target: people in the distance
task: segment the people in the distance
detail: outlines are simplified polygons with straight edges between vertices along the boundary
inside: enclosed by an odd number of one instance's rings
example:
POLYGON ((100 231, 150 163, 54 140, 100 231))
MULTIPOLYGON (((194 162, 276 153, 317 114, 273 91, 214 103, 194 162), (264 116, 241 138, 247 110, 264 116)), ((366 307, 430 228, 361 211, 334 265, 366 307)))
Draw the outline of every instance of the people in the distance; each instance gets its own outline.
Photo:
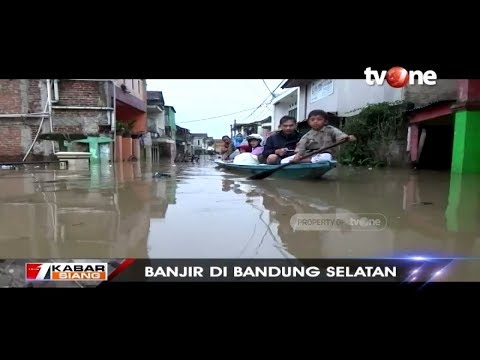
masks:
POLYGON ((295 118, 291 116, 283 116, 280 120, 280 130, 268 137, 265 143, 262 155, 262 162, 266 161, 267 164, 278 164, 281 160, 293 155, 297 144, 301 138, 301 134, 296 130, 297 122, 295 118))
POLYGON ((247 136, 248 145, 250 146, 252 154, 258 156, 262 155, 264 148, 262 145, 263 139, 261 135, 257 134, 252 134, 247 136))
POLYGON ((237 148, 243 144, 244 140, 244 136, 240 133, 238 133, 234 138, 234 147, 237 148))
POLYGON ((243 144, 245 145, 241 145, 236 149, 238 150, 240 154, 245 153, 251 153, 251 147, 248 145, 247 145, 243 144))
POLYGON ((220 151, 223 160, 228 160, 231 156, 235 150, 234 144, 233 143, 229 136, 226 135, 222 137, 222 141, 224 142, 224 146, 223 146, 220 151))
POLYGON ((256 134, 252 134, 247 137, 248 145, 242 145, 238 147, 239 154, 234 157, 234 164, 243 165, 255 165, 259 164, 259 155, 261 155, 263 151, 263 147, 260 145, 263 139, 260 135, 256 134))
POLYGON ((355 136, 346 134, 337 128, 327 124, 328 116, 326 112, 322 110, 312 110, 308 116, 308 123, 311 128, 311 130, 304 135, 298 143, 297 146, 295 155, 289 157, 282 160, 282 163, 286 163, 291 161, 316 163, 324 161, 330 161, 333 159, 335 152, 335 148, 325 150, 325 152, 308 157, 302 160, 299 159, 310 151, 316 150, 333 145, 338 142, 346 138, 350 141, 355 141, 355 136))

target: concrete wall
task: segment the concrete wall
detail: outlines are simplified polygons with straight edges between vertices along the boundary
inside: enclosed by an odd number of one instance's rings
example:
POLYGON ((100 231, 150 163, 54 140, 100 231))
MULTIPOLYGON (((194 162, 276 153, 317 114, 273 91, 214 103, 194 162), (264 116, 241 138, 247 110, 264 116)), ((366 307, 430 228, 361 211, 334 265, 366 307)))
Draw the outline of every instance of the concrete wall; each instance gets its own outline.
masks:
POLYGON ((312 102, 312 86, 317 80, 305 86, 300 87, 299 112, 300 119, 305 119, 310 111, 319 109, 329 112, 338 112, 338 116, 348 116, 350 112, 364 107, 369 104, 384 102, 386 101, 391 102, 401 100, 403 95, 402 90, 393 88, 388 85, 376 86, 370 86, 366 84, 365 80, 359 79, 333 79, 333 93, 321 99, 312 102))
POLYGON ((457 81, 459 80, 447 79, 442 80, 438 79, 436 85, 432 86, 424 85, 409 85, 404 88, 405 100, 414 103, 416 107, 424 106, 433 102, 443 100, 452 100, 456 99, 457 95, 457 81))
POLYGON ((162 137, 165 133, 165 116, 164 112, 152 111, 148 110, 147 112, 148 124, 148 128, 150 131, 154 131, 158 132, 162 137))
POLYGON ((333 93, 319 100, 312 102, 312 82, 305 86, 300 87, 299 106, 299 119, 305 119, 309 112, 316 109, 320 109, 329 112, 338 112, 338 116, 350 116, 354 112, 370 104, 385 102, 393 102, 403 100, 412 102, 417 106, 423 106, 436 101, 443 100, 452 100, 456 98, 457 86, 457 80, 437 80, 436 86, 418 85, 409 85, 401 89, 397 89, 390 86, 386 83, 382 85, 369 86, 363 79, 337 79, 333 81, 333 93))

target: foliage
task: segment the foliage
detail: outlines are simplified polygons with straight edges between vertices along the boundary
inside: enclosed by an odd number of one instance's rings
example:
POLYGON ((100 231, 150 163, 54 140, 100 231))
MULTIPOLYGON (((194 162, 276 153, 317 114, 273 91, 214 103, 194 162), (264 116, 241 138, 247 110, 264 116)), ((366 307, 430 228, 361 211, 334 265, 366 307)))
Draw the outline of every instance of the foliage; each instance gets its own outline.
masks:
POLYGON ((132 135, 132 131, 134 127, 135 121, 133 120, 131 121, 126 122, 117 121, 116 125, 116 129, 117 135, 120 135, 124 137, 129 137, 132 135))
POLYGON ((366 106, 358 115, 347 119, 345 124, 342 129, 345 133, 353 135, 357 138, 356 142, 344 144, 338 153, 337 160, 342 164, 356 166, 384 166, 389 163, 390 151, 390 144, 398 140, 405 140, 407 131, 407 121, 405 115, 406 104, 403 102, 395 102, 393 103, 385 102, 366 106))

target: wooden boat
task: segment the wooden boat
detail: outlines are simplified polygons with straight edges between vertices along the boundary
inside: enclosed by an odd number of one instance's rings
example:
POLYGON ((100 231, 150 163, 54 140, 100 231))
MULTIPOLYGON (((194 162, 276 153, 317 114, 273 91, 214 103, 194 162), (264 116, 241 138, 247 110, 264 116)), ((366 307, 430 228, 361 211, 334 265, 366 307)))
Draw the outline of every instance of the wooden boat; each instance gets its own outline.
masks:
MULTIPOLYGON (((336 161, 324 161, 326 162, 312 163, 307 163, 293 164, 278 171, 271 175, 273 177, 280 177, 297 179, 306 178, 320 178, 327 172, 336 167, 337 163, 336 161)), ((251 165, 241 165, 235 164, 231 161, 225 161, 218 159, 214 160, 218 167, 235 172, 247 174, 248 176, 278 167, 278 165, 269 165, 265 164, 251 165)))

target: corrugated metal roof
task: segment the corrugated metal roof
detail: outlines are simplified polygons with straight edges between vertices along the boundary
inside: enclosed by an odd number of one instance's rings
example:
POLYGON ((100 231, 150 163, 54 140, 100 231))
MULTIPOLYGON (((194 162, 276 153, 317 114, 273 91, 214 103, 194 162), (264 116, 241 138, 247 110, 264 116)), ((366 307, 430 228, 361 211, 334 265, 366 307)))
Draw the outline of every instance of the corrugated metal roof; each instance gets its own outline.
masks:
POLYGON ((164 104, 164 100, 162 91, 147 91, 147 103, 150 105, 159 105, 163 106, 164 104))
POLYGON ((310 82, 314 80, 312 79, 289 79, 282 85, 282 89, 288 88, 292 88, 300 86, 310 82))

